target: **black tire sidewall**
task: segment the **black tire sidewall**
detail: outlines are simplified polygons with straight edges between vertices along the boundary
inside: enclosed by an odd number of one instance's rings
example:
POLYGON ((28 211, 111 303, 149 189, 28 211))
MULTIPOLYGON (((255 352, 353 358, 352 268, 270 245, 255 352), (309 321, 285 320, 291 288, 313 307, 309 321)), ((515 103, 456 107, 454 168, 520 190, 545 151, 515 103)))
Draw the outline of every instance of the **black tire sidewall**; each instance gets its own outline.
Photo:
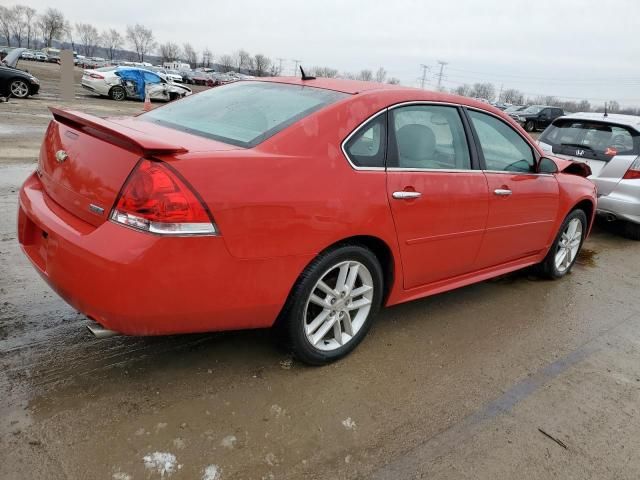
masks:
POLYGON ((342 358, 356 348, 366 335, 371 327, 382 303, 383 291, 383 273, 379 262, 374 254, 364 247, 357 245, 345 245, 326 252, 317 257, 305 270, 300 277, 291 293, 281 319, 286 330, 286 336, 290 347, 296 357, 306 363, 313 365, 323 365, 342 358), (365 265, 371 274, 374 286, 374 294, 370 312, 365 323, 352 339, 345 345, 333 351, 322 351, 315 348, 309 343, 304 330, 304 309, 312 290, 319 279, 331 268, 338 264, 348 260, 357 261, 365 265))
POLYGON ((117 86, 113 86, 115 87, 112 87, 109 93, 109 96, 112 100, 117 101, 122 101, 126 99, 126 91, 123 87, 117 86), (115 98, 113 92, 119 90, 123 91, 124 95, 124 97, 122 98, 115 98))
POLYGON ((560 278, 568 274, 572 269, 582 248, 587 232, 587 217, 583 210, 578 209, 572 211, 564 220, 560 228, 553 244, 544 261, 544 268, 550 277, 555 279, 560 278), (582 234, 580 244, 578 251, 570 266, 563 272, 558 271, 555 262, 555 257, 562 234, 570 221, 575 218, 577 218, 581 220, 582 234))
POLYGON ((533 132, 535 129, 535 125, 533 121, 531 120, 530 120, 525 123, 525 130, 528 132, 533 132))

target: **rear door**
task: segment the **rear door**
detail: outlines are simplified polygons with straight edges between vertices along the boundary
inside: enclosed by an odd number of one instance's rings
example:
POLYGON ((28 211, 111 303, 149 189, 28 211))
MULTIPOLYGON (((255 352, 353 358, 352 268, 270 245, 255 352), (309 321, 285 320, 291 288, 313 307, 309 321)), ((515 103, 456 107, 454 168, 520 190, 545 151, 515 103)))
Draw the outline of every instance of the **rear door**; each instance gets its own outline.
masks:
POLYGON ((640 153, 640 134, 629 127, 604 121, 581 119, 563 118, 555 121, 540 137, 539 143, 543 150, 563 158, 584 162, 589 165, 592 171, 591 179, 598 186, 598 195, 609 195, 620 181, 630 166, 640 153))
POLYGON ((533 148, 518 132, 500 118, 481 111, 469 109, 468 114, 479 148, 480 161, 483 166, 488 185, 489 197, 489 211, 484 239, 478 256, 477 269, 490 267, 538 253, 546 248, 555 234, 553 230, 559 206, 559 187, 554 175, 536 173, 536 160, 533 148))
POLYGON ((427 104, 411 104, 390 109, 388 118, 389 138, 387 161, 387 192, 396 228, 404 273, 404 287, 408 289, 444 280, 473 271, 476 257, 480 248, 488 211, 487 180, 479 169, 474 169, 475 152, 470 151, 460 111, 457 107, 427 104))

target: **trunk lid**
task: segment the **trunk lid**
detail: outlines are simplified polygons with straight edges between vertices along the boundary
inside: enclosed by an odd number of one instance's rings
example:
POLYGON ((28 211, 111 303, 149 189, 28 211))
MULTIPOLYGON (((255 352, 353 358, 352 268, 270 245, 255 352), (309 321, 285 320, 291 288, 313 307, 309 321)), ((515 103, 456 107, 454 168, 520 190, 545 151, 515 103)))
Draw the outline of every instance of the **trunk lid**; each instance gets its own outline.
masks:
POLYGON ((66 210, 94 226, 99 226, 108 219, 109 214, 126 179, 141 158, 161 155, 165 158, 188 152, 191 148, 215 150, 234 147, 210 141, 134 119, 104 119, 78 112, 62 110, 51 108, 54 118, 50 123, 41 149, 37 172, 49 197, 66 210), (175 138, 175 141, 158 139, 175 138))

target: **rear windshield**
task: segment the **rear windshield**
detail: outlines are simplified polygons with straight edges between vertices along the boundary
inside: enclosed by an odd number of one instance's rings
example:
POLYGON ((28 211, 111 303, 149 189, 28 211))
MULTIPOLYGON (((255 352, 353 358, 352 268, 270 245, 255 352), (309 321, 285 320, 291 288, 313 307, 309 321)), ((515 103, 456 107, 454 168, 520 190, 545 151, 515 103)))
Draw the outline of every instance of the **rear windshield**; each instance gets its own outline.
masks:
POLYGON ((639 140, 638 133, 625 127, 596 121, 569 119, 558 119, 544 131, 540 138, 541 142, 551 145, 554 153, 564 154, 602 160, 607 160, 616 155, 638 155, 639 149, 639 140))
POLYGON ((209 90, 144 114, 139 118, 173 128, 250 149, 292 124, 325 106, 348 96, 340 92, 304 86, 262 82, 237 82, 209 90))

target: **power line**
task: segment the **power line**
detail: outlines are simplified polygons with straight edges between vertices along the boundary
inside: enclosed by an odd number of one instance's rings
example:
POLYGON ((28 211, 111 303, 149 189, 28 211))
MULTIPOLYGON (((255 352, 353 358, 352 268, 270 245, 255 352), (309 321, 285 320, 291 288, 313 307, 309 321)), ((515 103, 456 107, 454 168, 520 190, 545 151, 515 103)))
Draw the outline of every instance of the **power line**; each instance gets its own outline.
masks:
POLYGON ((424 64, 421 64, 421 68, 423 69, 421 80, 421 89, 424 89, 426 80, 426 75, 428 70, 429 72, 430 68, 430 67, 424 64))
POLYGON ((440 91, 443 78, 444 67, 449 63, 444 61, 439 60, 437 63, 440 65, 440 70, 438 76, 437 74, 438 80, 437 89, 440 91))

